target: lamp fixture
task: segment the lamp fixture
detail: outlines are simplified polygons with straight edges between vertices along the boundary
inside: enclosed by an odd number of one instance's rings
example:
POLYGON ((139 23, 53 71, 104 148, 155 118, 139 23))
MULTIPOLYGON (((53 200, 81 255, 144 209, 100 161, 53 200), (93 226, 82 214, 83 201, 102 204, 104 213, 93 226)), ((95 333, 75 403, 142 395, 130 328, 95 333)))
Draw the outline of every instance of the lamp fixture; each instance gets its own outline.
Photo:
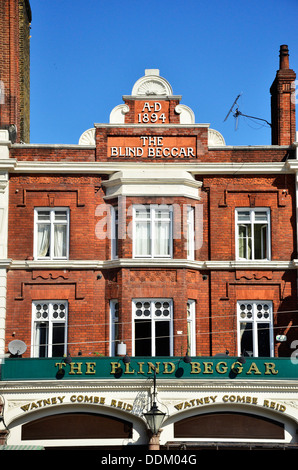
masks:
POLYGON ((150 410, 143 414, 150 429, 153 435, 157 435, 157 434, 160 429, 165 418, 166 414, 158 409, 156 402, 156 394, 157 396, 156 387, 156 368, 154 367, 153 389, 153 401, 150 410))
POLYGON ((149 411, 143 414, 150 429, 153 435, 156 435, 160 429, 165 418, 166 414, 159 410, 157 406, 155 401, 154 401, 149 411))

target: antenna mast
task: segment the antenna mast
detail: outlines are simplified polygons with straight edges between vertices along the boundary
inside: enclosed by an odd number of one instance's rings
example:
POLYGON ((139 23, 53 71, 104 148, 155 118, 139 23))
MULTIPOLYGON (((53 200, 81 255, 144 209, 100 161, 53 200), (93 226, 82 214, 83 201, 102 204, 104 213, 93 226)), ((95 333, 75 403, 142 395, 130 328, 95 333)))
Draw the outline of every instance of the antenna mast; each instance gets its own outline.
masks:
MULTIPOLYGON (((260 120, 266 122, 271 128, 272 126, 273 125, 266 120, 261 118, 260 118, 244 114, 243 113, 239 111, 238 104, 235 111, 233 109, 236 105, 238 100, 242 93, 240 93, 236 98, 227 115, 224 120, 224 123, 232 112, 233 112, 233 115, 237 120, 239 116, 247 117, 253 119, 260 120)), ((237 129, 237 126, 236 127, 237 129)))

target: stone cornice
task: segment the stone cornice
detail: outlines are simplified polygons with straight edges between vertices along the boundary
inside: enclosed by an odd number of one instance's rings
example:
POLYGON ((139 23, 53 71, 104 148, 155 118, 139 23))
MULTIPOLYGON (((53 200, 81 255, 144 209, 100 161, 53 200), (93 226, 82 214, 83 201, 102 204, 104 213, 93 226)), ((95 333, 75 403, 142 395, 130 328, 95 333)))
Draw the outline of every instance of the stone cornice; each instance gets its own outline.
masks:
POLYGON ((163 124, 162 126, 159 124, 148 124, 150 123, 142 124, 127 124, 111 123, 105 124, 107 123, 95 123, 94 126, 96 128, 115 128, 124 129, 135 128, 140 129, 144 128, 161 129, 163 130, 168 128, 171 129, 175 128, 179 129, 192 128, 209 128, 210 124, 208 123, 203 123, 197 124, 193 123, 189 124, 182 124, 178 123, 170 124, 163 124))
MULTIPOLYGON (((180 380, 176 378, 170 379, 158 378, 158 385, 159 393, 168 392, 181 392, 181 390, 186 390, 190 393, 192 392, 197 393, 198 385, 202 393, 211 391, 216 392, 226 392, 230 390, 245 393, 251 393, 252 390, 257 393, 265 392, 267 393, 281 391, 296 395, 298 390, 298 385, 297 380, 267 380, 237 379, 237 386, 233 380, 217 379, 184 379, 180 380)), ((47 389, 47 393, 54 393, 62 390, 66 393, 73 393, 73 389, 78 393, 82 391, 98 392, 99 387, 102 394, 119 390, 119 381, 107 379, 86 379, 61 381, 53 380, 45 380, 41 381, 31 380, 1 381, 5 388, 6 393, 13 393, 26 390, 27 393, 40 393, 47 389)), ((150 391, 152 383, 147 384, 145 378, 135 379, 127 379, 121 378, 121 391, 132 391, 137 389, 150 391)), ((27 401, 32 401, 32 398, 28 397, 27 401)), ((176 358, 170 357, 170 361, 176 358)), ((179 398, 175 398, 179 403, 179 398)), ((92 356, 89 360, 92 361, 92 356)))
POLYGON ((35 260, 4 260, 0 261, 0 267, 11 269, 43 269, 47 270, 51 269, 88 270, 100 270, 120 268, 133 268, 137 267, 146 268, 159 268, 161 267, 169 269, 174 268, 206 270, 275 270, 298 269, 298 260, 288 261, 265 261, 196 261, 184 259, 144 259, 123 258, 112 260, 57 260, 53 261, 35 260))
POLYGON ((161 168, 176 169, 179 173, 182 169, 195 175, 215 174, 264 174, 295 173, 298 169, 298 161, 294 160, 283 162, 246 162, 248 163, 211 162, 213 163, 196 161, 178 162, 173 161, 165 162, 142 162, 138 161, 128 162, 109 161, 101 162, 73 162, 57 161, 53 162, 47 161, 19 161, 16 159, 11 158, 0 160, 0 171, 7 171, 17 173, 52 173, 95 174, 109 174, 126 169, 137 169, 146 168, 156 170, 161 168))

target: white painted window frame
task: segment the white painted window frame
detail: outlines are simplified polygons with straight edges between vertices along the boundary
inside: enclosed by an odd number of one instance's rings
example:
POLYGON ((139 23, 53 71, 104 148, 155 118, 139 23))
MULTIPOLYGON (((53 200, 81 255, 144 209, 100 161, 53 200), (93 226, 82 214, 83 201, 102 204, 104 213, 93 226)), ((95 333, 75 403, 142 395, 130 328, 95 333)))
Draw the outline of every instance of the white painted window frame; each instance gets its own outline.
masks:
POLYGON ((63 354, 66 355, 67 353, 67 345, 68 323, 68 300, 33 300, 32 303, 32 317, 31 340, 31 357, 40 357, 37 351, 37 347, 39 350, 40 344, 35 341, 37 331, 36 328, 37 324, 43 322, 48 324, 48 336, 46 346, 47 344, 47 353, 45 357, 52 357, 53 343, 53 323, 59 323, 64 325, 64 350, 63 354), (36 314, 36 306, 39 304, 47 304, 49 312, 48 318, 38 318, 36 314), (65 318, 54 318, 53 312, 54 312, 54 304, 64 304, 65 308, 65 318))
POLYGON ((133 258, 160 259, 169 259, 173 257, 173 209, 172 205, 164 204, 148 204, 150 205, 142 204, 137 204, 133 206, 133 258), (155 222, 159 219, 156 219, 156 211, 159 209, 164 209, 164 208, 168 209, 169 213, 169 219, 168 217, 169 227, 169 255, 159 255, 154 252, 155 226, 155 222), (150 213, 148 218, 144 218, 143 222, 149 222, 150 226, 150 254, 146 255, 142 255, 136 254, 136 222, 141 220, 140 218, 136 219, 136 210, 139 208, 143 208, 150 209, 150 213))
POLYGON ((132 300, 132 355, 135 356, 135 320, 141 319, 141 317, 137 317, 136 314, 137 307, 136 306, 137 302, 150 302, 150 316, 146 317, 151 323, 151 355, 152 357, 156 356, 155 351, 156 353, 155 332, 155 324, 159 321, 169 321, 169 327, 170 347, 169 356, 173 355, 174 340, 173 335, 173 299, 169 298, 137 298, 132 300), (154 314, 154 302, 168 302, 170 306, 170 313, 169 318, 161 317, 156 317, 154 314))
POLYGON ((241 353, 241 331, 240 327, 242 322, 247 322, 252 323, 253 350, 253 357, 259 357, 259 353, 258 336, 257 338, 258 331, 257 326, 261 323, 269 323, 269 339, 270 357, 274 357, 274 341, 273 314, 273 302, 268 300, 238 300, 237 303, 237 343, 238 355, 242 354, 241 353), (241 304, 252 304, 252 319, 241 319, 241 304), (257 316, 257 305, 269 305, 269 319, 259 319, 257 316))
POLYGON ((196 356, 196 301, 192 299, 188 299, 187 304, 187 325, 188 329, 187 333, 188 345, 187 351, 190 356, 196 356))
POLYGON ((195 242, 194 238, 195 234, 195 211, 194 207, 190 206, 187 206, 187 259, 192 260, 194 260, 194 252, 195 252, 194 248, 195 242))
POLYGON ((36 207, 34 210, 34 259, 47 260, 65 259, 69 259, 69 249, 70 227, 70 212, 69 207, 36 207), (45 223, 45 221, 39 222, 38 219, 38 213, 42 211, 50 211, 50 217, 48 222, 46 222, 50 224, 50 255, 43 257, 38 256, 38 249, 37 245, 38 241, 38 223, 45 223), (51 241, 54 240, 54 225, 58 223, 67 227, 66 232, 66 255, 60 257, 54 256, 54 243, 51 241), (66 222, 60 221, 55 221, 55 213, 60 211, 65 211, 67 214, 67 218, 66 222))
POLYGON ((111 206, 111 222, 112 220, 111 229, 111 259, 118 259, 119 239, 119 212, 118 207, 111 206))
POLYGON ((110 330, 109 334, 110 338, 109 345, 109 355, 112 356, 116 356, 117 352, 117 343, 119 340, 119 338, 116 338, 116 325, 118 324, 119 320, 119 304, 117 299, 112 299, 109 306, 110 308, 110 330))
POLYGON ((235 209, 235 238, 236 260, 243 261, 243 260, 260 262, 261 261, 271 260, 271 213, 270 208, 266 207, 259 207, 255 208, 245 207, 239 207, 235 209), (252 228, 251 232, 252 244, 252 258, 243 258, 239 256, 239 226, 246 225, 245 221, 239 220, 239 212, 249 212, 250 216, 250 220, 248 223, 250 223, 252 228), (254 230, 253 228, 255 224, 266 225, 267 229, 266 230, 267 250, 266 257, 259 259, 254 259, 254 250, 255 246, 254 239, 254 230), (263 221, 255 221, 255 214, 258 212, 267 212, 267 222, 263 221))

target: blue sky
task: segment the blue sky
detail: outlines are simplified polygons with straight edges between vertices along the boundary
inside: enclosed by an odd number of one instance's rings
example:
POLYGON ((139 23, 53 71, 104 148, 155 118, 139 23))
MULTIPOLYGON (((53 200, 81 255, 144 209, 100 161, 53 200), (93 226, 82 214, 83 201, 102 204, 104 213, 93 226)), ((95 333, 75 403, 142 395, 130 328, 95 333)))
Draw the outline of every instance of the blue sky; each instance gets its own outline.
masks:
POLYGON ((270 88, 279 65, 279 48, 281 44, 288 44, 290 52, 290 67, 296 71, 298 79, 298 0, 292 0, 207 0, 153 0, 149 1, 137 0, 30 0, 32 12, 31 43, 31 143, 77 144, 81 134, 96 123, 107 123, 112 109, 123 102, 122 96, 131 94, 134 83, 143 76, 146 68, 158 68, 161 75, 169 81, 175 95, 182 95, 181 103, 191 107, 195 114, 196 123, 209 123, 210 127, 222 133, 227 145, 271 145, 271 130, 265 123, 239 117, 237 131, 233 114, 224 122, 226 116, 237 95, 242 93, 238 102, 241 113, 270 121, 270 88))

